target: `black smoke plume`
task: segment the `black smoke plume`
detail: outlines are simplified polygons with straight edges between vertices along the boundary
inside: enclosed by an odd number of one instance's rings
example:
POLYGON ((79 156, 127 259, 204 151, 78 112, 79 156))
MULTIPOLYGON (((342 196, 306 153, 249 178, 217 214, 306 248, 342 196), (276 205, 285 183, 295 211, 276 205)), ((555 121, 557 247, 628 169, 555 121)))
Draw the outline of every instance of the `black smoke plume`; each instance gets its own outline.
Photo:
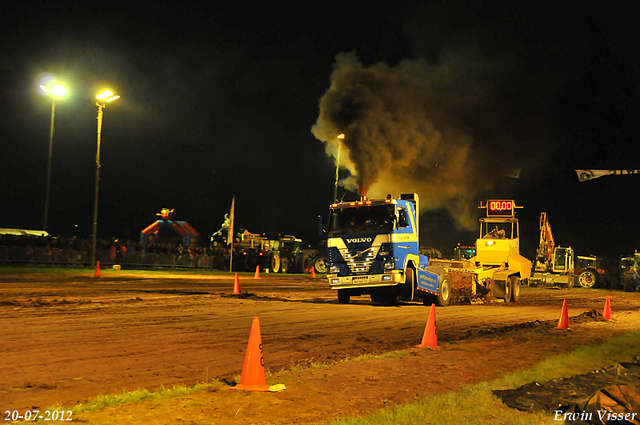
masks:
POLYGON ((402 61, 393 67, 382 62, 366 68, 353 53, 337 55, 329 89, 320 100, 320 115, 312 130, 316 138, 326 143, 326 154, 337 157, 339 136, 343 132, 340 166, 350 170, 355 179, 358 193, 372 198, 391 193, 417 192, 420 196, 422 211, 446 208, 461 226, 468 229, 477 227, 477 203, 483 198, 496 196, 495 189, 501 182, 517 177, 522 165, 540 162, 546 155, 545 123, 530 118, 531 106, 530 93, 517 102, 523 91, 512 74, 517 68, 517 62, 509 58, 499 58, 489 62, 474 54, 450 53, 436 64, 420 59, 402 61))

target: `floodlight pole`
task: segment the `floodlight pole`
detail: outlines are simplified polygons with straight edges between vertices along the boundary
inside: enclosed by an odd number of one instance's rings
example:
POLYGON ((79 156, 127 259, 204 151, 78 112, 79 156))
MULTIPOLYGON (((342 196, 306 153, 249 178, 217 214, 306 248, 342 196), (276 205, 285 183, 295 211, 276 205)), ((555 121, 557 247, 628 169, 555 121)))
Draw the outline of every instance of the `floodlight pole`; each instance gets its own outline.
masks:
POLYGON ((48 163, 47 172, 46 189, 45 202, 43 224, 43 230, 48 231, 48 216, 50 193, 50 186, 52 163, 52 155, 53 143, 54 127, 55 105, 55 100, 53 97, 52 100, 51 119, 49 144, 48 163))
POLYGON ((100 158, 101 138, 103 115, 103 109, 105 108, 106 104, 95 103, 98 108, 97 123, 97 144, 96 163, 95 186, 94 208, 93 221, 92 241, 91 262, 92 269, 95 269, 96 263, 96 254, 97 232, 98 207, 99 187, 100 158))

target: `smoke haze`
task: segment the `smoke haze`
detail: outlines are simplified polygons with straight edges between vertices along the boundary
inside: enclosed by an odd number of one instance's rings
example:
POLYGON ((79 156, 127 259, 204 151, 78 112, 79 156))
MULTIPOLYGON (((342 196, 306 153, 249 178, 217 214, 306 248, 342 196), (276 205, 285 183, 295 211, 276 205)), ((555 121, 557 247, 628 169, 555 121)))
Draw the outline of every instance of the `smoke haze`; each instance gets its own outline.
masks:
MULTIPOLYGON (((516 175, 524 163, 541 162, 544 158, 544 124, 526 117, 515 116, 523 109, 514 105, 519 88, 512 75, 519 65, 509 56, 487 61, 474 52, 449 52, 434 64, 422 59, 404 60, 393 66, 381 62, 365 68, 354 52, 337 55, 329 89, 320 100, 320 114, 311 132, 326 145, 326 153, 336 159, 339 145, 337 135, 345 133, 339 164, 355 177, 358 193, 373 198, 407 192, 417 192, 421 199, 421 211, 447 209, 461 228, 470 229, 477 227, 477 208, 479 200, 497 196, 496 187, 516 175)), ((345 182, 345 189, 353 189, 353 179, 345 182)))

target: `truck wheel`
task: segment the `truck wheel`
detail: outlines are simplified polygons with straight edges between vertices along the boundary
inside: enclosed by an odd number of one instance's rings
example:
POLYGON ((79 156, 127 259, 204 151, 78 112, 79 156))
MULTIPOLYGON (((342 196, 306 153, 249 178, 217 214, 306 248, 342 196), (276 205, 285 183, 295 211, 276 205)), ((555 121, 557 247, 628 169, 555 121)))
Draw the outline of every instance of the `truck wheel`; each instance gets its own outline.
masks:
POLYGON ((415 272, 412 267, 407 267, 406 274, 405 283, 402 285, 400 297, 402 301, 413 301, 415 294, 415 272))
POLYGON ((293 261, 292 267, 292 271, 293 273, 297 273, 299 274, 304 273, 304 261, 305 263, 304 255, 300 254, 299 254, 297 255, 296 255, 293 261))
POLYGON ((343 289, 339 289, 338 292, 338 302, 341 304, 348 304, 350 301, 350 294, 347 290, 343 289))
POLYGON ((587 269, 581 272, 578 278, 579 283, 581 287, 586 288, 591 288, 595 286, 597 280, 597 276, 595 272, 592 270, 587 269))
POLYGON ((326 274, 327 272, 327 261, 326 257, 322 256, 320 256, 314 260, 313 265, 316 274, 326 274))
POLYGON ((444 274, 440 282, 440 287, 438 293, 437 300, 437 304, 444 307, 449 305, 450 302, 451 292, 450 278, 448 274, 444 274))
POLYGON ((280 264, 281 262, 280 257, 277 253, 273 253, 273 254, 270 259, 270 268, 272 273, 278 273, 280 270, 280 264))
POLYGON ((280 268, 282 273, 288 273, 289 271, 289 259, 287 258, 281 258, 281 263, 280 268))
POLYGON ((509 299, 504 298, 506 302, 516 302, 519 300, 520 292, 520 277, 513 275, 509 277, 507 284, 508 286, 508 293, 509 299))

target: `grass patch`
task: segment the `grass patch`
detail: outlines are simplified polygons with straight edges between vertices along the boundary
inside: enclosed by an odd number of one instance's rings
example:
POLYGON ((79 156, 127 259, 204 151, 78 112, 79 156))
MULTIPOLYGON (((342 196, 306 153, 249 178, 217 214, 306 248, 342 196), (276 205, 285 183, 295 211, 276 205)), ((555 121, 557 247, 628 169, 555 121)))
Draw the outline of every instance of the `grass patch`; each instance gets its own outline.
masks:
POLYGON ((482 383, 470 387, 466 387, 459 391, 421 400, 415 403, 410 404, 379 411, 364 417, 349 418, 338 421, 333 421, 329 424, 338 425, 374 425, 390 423, 404 425, 424 424, 435 425, 458 425, 462 424, 487 425, 503 424, 516 425, 529 425, 552 424, 554 418, 542 413, 530 414, 515 411, 505 406, 492 394, 488 383, 482 383))
POLYGON ((498 389, 515 388, 529 382, 546 382, 553 379, 572 376, 586 373, 601 367, 625 361, 632 361, 634 356, 640 354, 640 329, 622 335, 596 346, 583 346, 570 353, 556 356, 540 363, 528 370, 517 373, 504 375, 496 381, 491 389, 498 389))
POLYGON ((210 384, 199 384, 189 387, 183 385, 179 385, 168 388, 161 387, 153 392, 146 389, 139 389, 132 391, 124 391, 120 394, 108 395, 100 395, 89 400, 85 403, 80 403, 68 409, 77 414, 87 411, 94 411, 101 410, 107 407, 111 406, 145 401, 153 399, 159 399, 168 398, 185 395, 207 388, 218 387, 222 388, 222 384, 214 383, 210 384))
MULTIPOLYGON (((104 395, 99 395, 90 399, 85 403, 79 403, 74 406, 64 406, 58 403, 41 410, 43 412, 47 410, 52 411, 64 412, 71 411, 74 415, 91 411, 98 411, 108 407, 130 403, 142 402, 154 399, 163 399, 186 395, 205 389, 221 389, 224 385, 220 383, 207 383, 205 384, 199 384, 189 387, 182 385, 175 385, 170 388, 160 387, 154 391, 150 391, 146 389, 139 389, 131 391, 124 391, 120 394, 104 395)), ((44 419, 39 419, 37 423, 44 423, 44 419)), ((28 422, 17 422, 20 423, 26 423, 28 422)))
POLYGON ((552 415, 545 413, 525 413, 507 407, 496 397, 492 394, 492 390, 515 388, 530 382, 546 382, 553 379, 581 374, 615 363, 632 360, 634 356, 640 353, 640 329, 615 338, 600 345, 582 347, 570 353, 553 357, 538 364, 532 368, 521 372, 503 375, 495 381, 481 383, 466 387, 457 392, 422 399, 415 403, 395 407, 379 411, 367 416, 347 418, 330 422, 331 425, 381 425, 391 423, 402 425, 424 424, 437 425, 451 425, 467 424, 488 425, 505 424, 528 425, 557 424, 552 415))

